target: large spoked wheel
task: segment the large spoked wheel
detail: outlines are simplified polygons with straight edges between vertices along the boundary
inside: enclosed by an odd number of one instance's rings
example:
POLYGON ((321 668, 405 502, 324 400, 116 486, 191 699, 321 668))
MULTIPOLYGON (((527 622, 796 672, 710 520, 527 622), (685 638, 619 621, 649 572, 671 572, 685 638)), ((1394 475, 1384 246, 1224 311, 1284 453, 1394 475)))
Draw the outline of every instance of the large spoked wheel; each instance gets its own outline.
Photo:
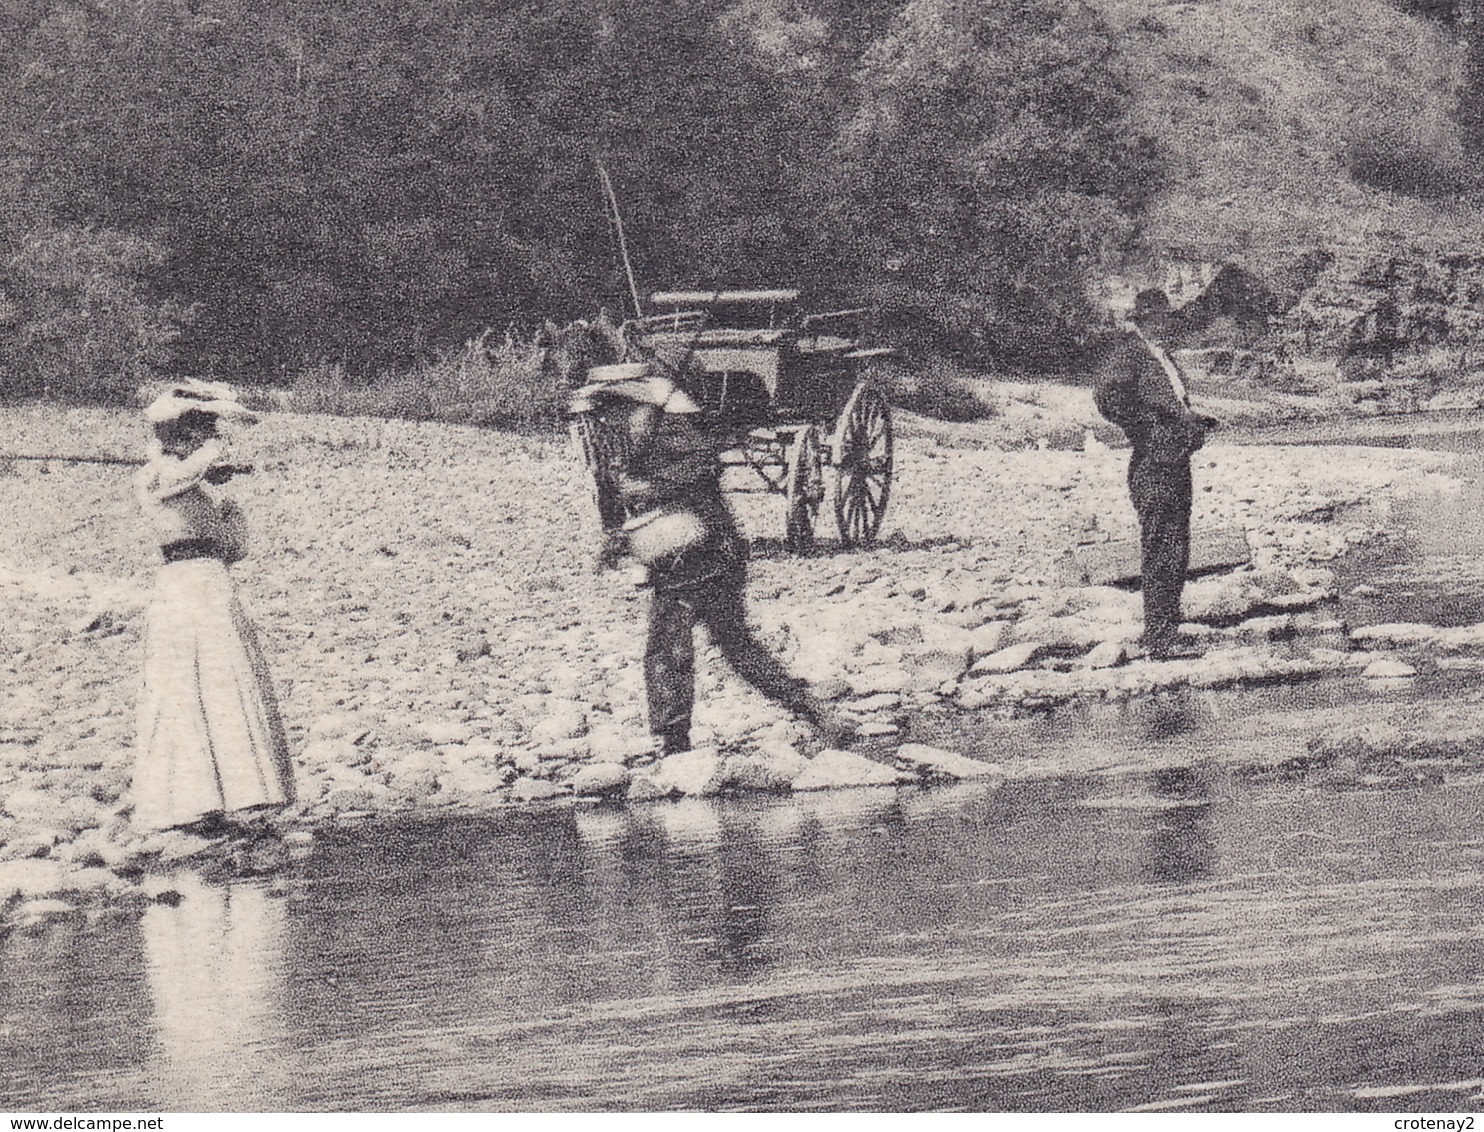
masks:
POLYGON ((817 428, 811 424, 797 431, 788 452, 786 487, 786 547, 794 553, 807 553, 814 546, 814 528, 824 495, 821 447, 817 428))
POLYGON ((842 542, 849 547, 868 545, 875 539, 881 527, 889 500, 893 466, 893 430, 889 405, 879 391, 867 384, 860 384, 854 389, 840 417, 834 441, 834 463, 836 471, 833 498, 836 521, 842 542))

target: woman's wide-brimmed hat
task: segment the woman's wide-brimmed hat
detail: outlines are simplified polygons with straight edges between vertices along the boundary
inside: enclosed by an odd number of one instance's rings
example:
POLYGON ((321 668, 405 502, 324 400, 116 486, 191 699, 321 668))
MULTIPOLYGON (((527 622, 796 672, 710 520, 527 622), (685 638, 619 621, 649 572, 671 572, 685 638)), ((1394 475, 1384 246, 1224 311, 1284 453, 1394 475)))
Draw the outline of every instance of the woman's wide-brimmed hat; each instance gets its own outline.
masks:
POLYGON ((256 416, 242 405, 238 392, 225 383, 205 381, 193 378, 174 383, 144 409, 144 417, 151 423, 158 424, 177 419, 192 411, 249 421, 256 420, 256 416))
POLYGON ((589 383, 575 392, 569 407, 572 414, 593 410, 597 399, 608 397, 657 406, 667 413, 698 413, 700 409, 692 398, 667 377, 656 375, 648 363, 625 363, 592 367, 588 372, 589 383))

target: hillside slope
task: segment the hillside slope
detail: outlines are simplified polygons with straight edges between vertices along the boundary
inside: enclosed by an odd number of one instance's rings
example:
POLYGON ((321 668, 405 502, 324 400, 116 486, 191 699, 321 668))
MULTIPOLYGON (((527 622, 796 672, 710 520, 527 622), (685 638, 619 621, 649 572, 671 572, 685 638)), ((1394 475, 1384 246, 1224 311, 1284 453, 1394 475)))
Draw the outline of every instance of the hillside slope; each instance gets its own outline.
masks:
POLYGON ((1136 85, 1139 126, 1160 139, 1166 154, 1165 186, 1148 210, 1147 241, 1157 252, 1193 260, 1235 261, 1261 273, 1288 252, 1320 246, 1384 244, 1430 250, 1469 250, 1484 232, 1479 193, 1454 114, 1464 55, 1456 29, 1381 0, 1231 0, 1171 3, 1166 0, 1092 0, 1119 33, 1124 64, 1136 85))

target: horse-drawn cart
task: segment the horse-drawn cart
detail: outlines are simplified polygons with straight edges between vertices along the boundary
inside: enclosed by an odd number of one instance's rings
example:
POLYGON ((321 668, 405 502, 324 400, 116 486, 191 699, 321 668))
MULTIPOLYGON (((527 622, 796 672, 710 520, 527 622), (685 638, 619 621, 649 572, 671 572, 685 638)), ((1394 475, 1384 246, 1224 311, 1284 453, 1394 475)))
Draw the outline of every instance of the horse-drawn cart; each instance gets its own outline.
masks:
MULTIPOLYGON (((829 496, 842 544, 852 547, 870 544, 878 535, 889 500, 893 469, 893 432, 890 406, 878 388, 863 375, 863 362, 889 352, 860 345, 861 309, 802 316, 798 309, 798 291, 788 290, 710 292, 661 292, 651 297, 655 314, 625 324, 625 336, 632 359, 654 361, 678 380, 701 407, 705 420, 724 442, 723 464, 744 471, 742 486, 729 477, 728 490, 768 492, 785 496, 785 540, 791 549, 804 552, 812 546, 818 513, 829 496)), ((593 475, 600 514, 616 514, 617 497, 613 482, 624 457, 622 438, 604 434, 596 419, 583 414, 573 427, 586 463, 593 475)))

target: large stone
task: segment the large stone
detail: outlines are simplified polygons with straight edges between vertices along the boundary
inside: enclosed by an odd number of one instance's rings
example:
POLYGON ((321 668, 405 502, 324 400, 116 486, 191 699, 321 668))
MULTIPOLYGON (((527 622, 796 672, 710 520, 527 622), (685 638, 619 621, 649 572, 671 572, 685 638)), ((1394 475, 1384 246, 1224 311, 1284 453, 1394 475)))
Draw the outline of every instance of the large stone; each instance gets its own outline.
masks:
POLYGON ((127 862, 131 855, 129 845, 114 839, 105 830, 95 828, 84 831, 75 839, 58 850, 57 857, 75 863, 100 863, 109 867, 117 867, 127 862))
MULTIPOLYGON (((857 666, 862 669, 873 667, 893 668, 900 665, 903 653, 900 648, 885 646, 873 640, 867 640, 859 646, 856 662, 857 666)), ((843 627, 843 631, 858 632, 857 628, 868 615, 862 614, 850 625, 843 627)))
POLYGON ((542 761, 538 751, 517 749, 509 753, 509 761, 511 766, 522 775, 531 775, 539 768, 542 761))
POLYGON ((880 693, 853 701, 846 705, 851 710, 863 714, 878 711, 892 709, 900 706, 902 701, 900 695, 896 693, 880 693))
POLYGON ((1089 585, 1072 588, 1067 592, 1066 605, 1069 613, 1086 613, 1099 619, 1118 618, 1138 608, 1139 602, 1137 595, 1114 587, 1089 585))
POLYGON ((1090 648, 1104 636, 1104 630, 1084 615, 1027 618, 1016 624, 1013 636, 1017 642, 1037 642, 1048 647, 1079 650, 1090 648))
POLYGON ((567 794, 567 789, 552 782, 528 777, 524 777, 517 780, 511 788, 511 795, 516 801, 526 802, 543 801, 567 794))
POLYGON ((425 799, 437 793, 441 786, 438 772, 429 769, 395 775, 393 780, 396 790, 412 799, 425 799))
POLYGON ((903 666, 910 678, 910 687, 916 691, 936 687, 945 681, 954 679, 963 674, 969 664, 971 653, 969 649, 924 648, 909 649, 904 657, 903 666))
POLYGON ((1417 673, 1417 669, 1402 661, 1392 658, 1383 657, 1373 661, 1363 670, 1362 675, 1367 678, 1390 679, 1414 677, 1417 673))
MULTIPOLYGON (((537 748, 543 761, 559 760, 568 762, 577 761, 588 761, 592 755, 587 738, 583 736, 578 738, 564 739, 541 745, 537 748)), ((599 761, 612 761, 604 758, 599 761)))
POLYGON ((1082 661, 1090 669, 1105 669, 1124 664, 1128 656, 1127 646, 1121 641, 1104 641, 1091 650, 1082 661))
POLYGON ((18 834, 11 830, 3 830, 6 840, 0 847, 0 861, 48 857, 65 837, 64 831, 48 828, 46 829, 34 829, 18 834))
POLYGON ((590 759, 601 762, 627 763, 638 759, 653 749, 653 739, 642 729, 622 726, 608 725, 601 728, 595 728, 585 737, 590 759))
POLYGON ((490 794, 501 788, 513 772, 512 768, 476 763, 451 764, 436 775, 438 789, 467 796, 476 796, 490 794))
POLYGON ((75 912, 75 906, 67 902, 52 898, 25 900, 9 914, 20 923, 33 924, 55 916, 64 915, 75 912))
POLYGON ((1443 648, 1450 651, 1458 651, 1484 648, 1484 623, 1441 630, 1438 635, 1438 644, 1443 648))
POLYGON ((52 860, 26 859, 0 862, 0 905, 15 897, 32 898, 43 896, 64 889, 65 868, 60 862, 52 860))
POLYGON ((622 793, 629 783, 630 775, 628 769, 621 763, 603 762, 582 767, 572 778, 570 782, 573 792, 579 796, 604 796, 612 794, 622 793))
MULTIPOLYGON (((1295 618, 1293 614, 1277 614, 1251 618, 1242 622, 1235 630, 1243 637, 1271 640, 1278 640, 1290 638, 1296 633, 1295 618)), ((1190 631, 1201 627, 1192 625, 1181 625, 1182 634, 1194 635, 1190 631)))
POLYGON ((850 694, 850 686, 848 682, 838 677, 828 677, 814 682, 811 686, 814 694, 820 699, 832 701, 841 699, 850 694))
POLYGON ((1267 598, 1265 604, 1271 607, 1290 612, 1309 609, 1326 601, 1334 595, 1326 591, 1315 590, 1303 592, 1276 595, 1267 598))
POLYGON ((956 753, 922 744, 903 744, 897 751, 897 757, 930 775, 958 779, 986 778, 1003 775, 1003 770, 997 765, 966 757, 956 753))
POLYGON ((1206 621, 1227 622, 1240 618, 1265 601, 1264 592, 1245 575, 1227 575, 1189 582, 1183 591, 1182 608, 1186 619, 1193 621, 1206 621))
POLYGON ((851 675, 847 678, 854 695, 862 697, 885 693, 900 693, 912 684, 911 674, 899 667, 872 667, 851 675))
POLYGON ((537 721, 530 729, 530 739, 534 746, 550 746, 565 740, 577 739, 588 732, 588 721, 585 713, 577 708, 563 708, 537 721))
POLYGON ((1005 646, 1012 630, 1012 623, 1008 621, 992 621, 973 630, 971 634, 971 647, 972 659, 976 661, 981 657, 995 653, 1005 646))
POLYGON ((723 761, 713 749, 698 749, 668 756, 651 768, 649 775, 663 791, 697 796, 713 794, 719 791, 726 781, 723 761))
POLYGON ((1018 670, 1026 666, 1044 651, 1045 646, 1039 641, 1024 641, 983 657, 976 661, 969 671, 972 676, 1003 674, 1018 670))
POLYGON ((650 773, 644 771, 633 774, 626 795, 631 802, 642 802, 653 801, 670 796, 674 791, 667 786, 660 785, 650 773))
POLYGON ((1366 646, 1408 647, 1426 644, 1438 638, 1440 630, 1435 626, 1423 623, 1386 623, 1355 628, 1351 632, 1351 639, 1366 646))
POLYGON ((775 790, 788 788, 796 777, 808 767, 808 761, 791 743, 783 741, 769 741, 759 745, 755 753, 730 757, 726 760, 724 772, 727 782, 743 789, 775 790))
POLYGON ((1295 584, 1306 589, 1314 589, 1331 592, 1336 582, 1336 576, 1333 570, 1326 567, 1314 565, 1297 565, 1290 569, 1289 574, 1295 584))
POLYGON ((67 873, 63 881, 63 890, 71 892, 96 892, 100 891, 115 892, 122 890, 126 883, 107 868, 97 867, 81 867, 67 873))
POLYGON ((895 769, 855 753, 837 750, 825 750, 816 755, 805 769, 794 778, 792 785, 795 791, 806 791, 865 786, 888 786, 911 780, 910 777, 895 769))
POLYGON ((963 711, 976 711, 999 704, 1005 698, 1002 690, 984 683, 968 688, 961 688, 957 694, 957 704, 963 711))

